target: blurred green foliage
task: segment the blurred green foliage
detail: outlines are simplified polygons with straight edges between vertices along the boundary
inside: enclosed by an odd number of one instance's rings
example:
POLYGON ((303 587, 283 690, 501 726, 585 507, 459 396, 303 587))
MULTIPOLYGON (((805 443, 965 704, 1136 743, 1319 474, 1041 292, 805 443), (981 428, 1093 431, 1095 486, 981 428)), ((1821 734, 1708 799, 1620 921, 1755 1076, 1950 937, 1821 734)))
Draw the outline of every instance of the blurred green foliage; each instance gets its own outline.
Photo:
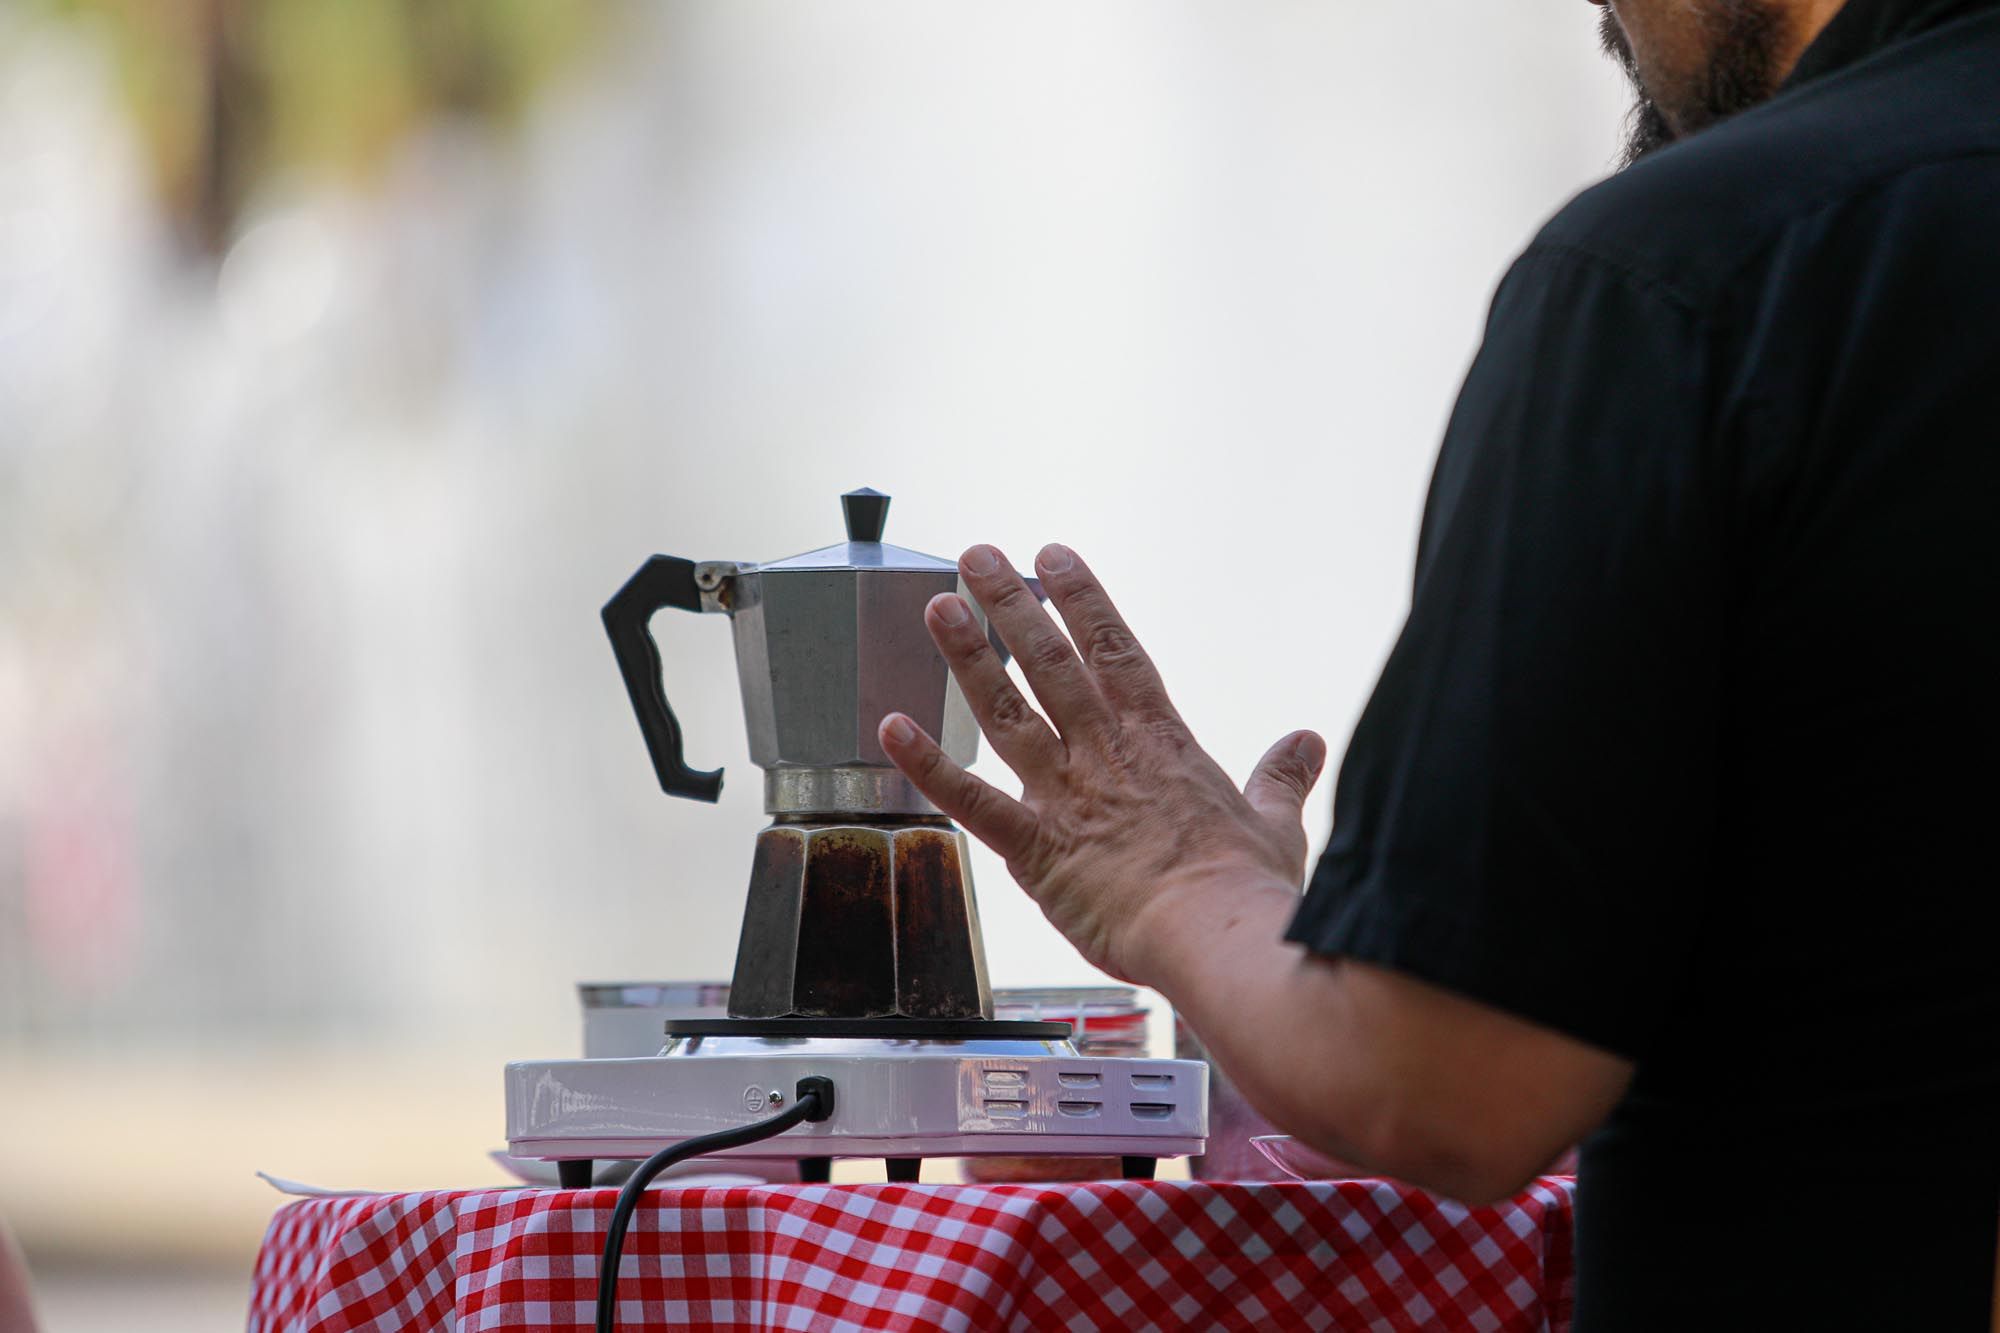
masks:
POLYGON ((41 0, 43 7, 95 31, 113 55, 122 91, 154 169, 163 198, 190 241, 213 253, 226 243, 240 209, 257 182, 276 173, 301 171, 363 176, 380 165, 400 138, 425 119, 452 115, 503 125, 516 119, 541 87, 582 49, 604 16, 605 7, 562 0, 41 0))

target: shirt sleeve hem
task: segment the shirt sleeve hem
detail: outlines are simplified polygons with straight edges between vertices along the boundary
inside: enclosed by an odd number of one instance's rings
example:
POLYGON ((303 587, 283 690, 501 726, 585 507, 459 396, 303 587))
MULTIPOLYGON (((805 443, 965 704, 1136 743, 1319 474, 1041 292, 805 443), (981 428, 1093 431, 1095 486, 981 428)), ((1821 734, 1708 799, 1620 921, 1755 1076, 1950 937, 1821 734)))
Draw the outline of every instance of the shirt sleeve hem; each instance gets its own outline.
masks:
POLYGON ((1284 938, 1320 955, 1349 958, 1400 972, 1629 1059, 1637 1059, 1645 1040, 1636 1017, 1615 1004, 1589 998, 1620 995, 1620 979, 1567 952, 1488 923, 1475 924, 1420 897, 1399 891, 1394 898, 1371 886, 1335 898, 1317 884, 1294 918, 1284 938))

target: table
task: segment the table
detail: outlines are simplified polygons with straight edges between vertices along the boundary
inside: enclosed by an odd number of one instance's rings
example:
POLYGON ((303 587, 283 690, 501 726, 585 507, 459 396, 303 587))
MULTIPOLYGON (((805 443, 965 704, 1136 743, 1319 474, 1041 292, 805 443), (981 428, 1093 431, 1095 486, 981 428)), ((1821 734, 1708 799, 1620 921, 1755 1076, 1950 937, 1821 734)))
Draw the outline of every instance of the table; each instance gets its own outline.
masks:
MULTIPOLYGON (((1573 1180, 1546 1176, 1508 1204, 1473 1210, 1382 1179, 1323 1183, 1106 1182, 1077 1185, 842 1185, 656 1189, 636 1213, 622 1263, 620 1328, 655 1330, 895 1329, 899 1330, 1200 1329, 1477 1330, 1481 1333, 1564 1333, 1570 1323, 1573 1180)), ((311 1199, 284 1205, 274 1217, 256 1262, 249 1333, 333 1333, 341 1330, 591 1328, 599 1251, 617 1191, 506 1189, 311 1199)))

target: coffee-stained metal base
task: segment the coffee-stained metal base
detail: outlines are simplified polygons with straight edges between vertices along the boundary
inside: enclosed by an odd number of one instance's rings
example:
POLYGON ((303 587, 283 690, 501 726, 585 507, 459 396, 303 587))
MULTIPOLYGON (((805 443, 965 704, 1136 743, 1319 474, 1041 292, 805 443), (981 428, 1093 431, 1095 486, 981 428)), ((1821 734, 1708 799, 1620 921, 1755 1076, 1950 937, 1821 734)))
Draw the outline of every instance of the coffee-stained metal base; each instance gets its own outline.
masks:
POLYGON ((993 1009, 976 903, 973 899, 964 834, 942 818, 873 823, 785 821, 764 829, 758 837, 730 998, 730 1015, 743 1018, 850 1018, 991 1019, 993 1009))

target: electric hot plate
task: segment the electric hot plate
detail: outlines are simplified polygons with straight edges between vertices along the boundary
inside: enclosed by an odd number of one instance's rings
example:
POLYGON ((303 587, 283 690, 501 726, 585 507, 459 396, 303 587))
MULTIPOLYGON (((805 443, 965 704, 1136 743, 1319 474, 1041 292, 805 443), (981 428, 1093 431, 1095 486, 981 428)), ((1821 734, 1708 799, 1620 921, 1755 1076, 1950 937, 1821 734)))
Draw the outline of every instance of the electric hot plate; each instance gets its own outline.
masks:
POLYGON ((597 1160, 643 1158, 672 1143, 740 1125, 784 1109, 802 1077, 823 1076, 836 1085, 834 1115, 720 1156, 797 1160, 802 1180, 826 1180, 832 1158, 886 1158, 890 1180, 914 1180, 925 1157, 1001 1155, 1121 1157, 1128 1176, 1150 1176, 1157 1158, 1200 1154, 1207 1132, 1207 1068, 1201 1062, 1078 1055, 1066 1023, 957 1020, 783 1018, 669 1020, 662 1052, 649 1058, 518 1061, 506 1069, 507 1135, 513 1156, 556 1160, 566 1185, 586 1185, 597 1160))

